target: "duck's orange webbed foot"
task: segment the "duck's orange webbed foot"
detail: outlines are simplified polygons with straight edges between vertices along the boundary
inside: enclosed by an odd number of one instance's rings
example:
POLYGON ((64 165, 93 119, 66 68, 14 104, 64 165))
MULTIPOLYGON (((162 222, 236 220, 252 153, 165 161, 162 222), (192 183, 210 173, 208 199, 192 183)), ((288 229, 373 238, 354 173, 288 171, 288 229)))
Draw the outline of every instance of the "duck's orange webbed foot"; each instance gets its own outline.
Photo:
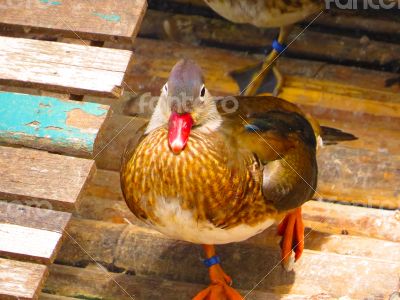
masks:
POLYGON ((292 269, 293 262, 292 255, 292 249, 295 254, 294 261, 297 261, 300 257, 303 251, 304 247, 304 226, 301 213, 301 209, 300 207, 287 214, 283 220, 278 226, 278 235, 282 236, 281 245, 281 253, 283 266, 288 270, 292 269))
POLYGON ((203 290, 194 297, 193 300, 243 300, 242 296, 234 289, 230 285, 232 284, 232 280, 223 270, 219 263, 219 258, 215 254, 214 246, 208 245, 204 245, 207 256, 205 263, 209 268, 209 274, 211 283, 210 286, 203 290))

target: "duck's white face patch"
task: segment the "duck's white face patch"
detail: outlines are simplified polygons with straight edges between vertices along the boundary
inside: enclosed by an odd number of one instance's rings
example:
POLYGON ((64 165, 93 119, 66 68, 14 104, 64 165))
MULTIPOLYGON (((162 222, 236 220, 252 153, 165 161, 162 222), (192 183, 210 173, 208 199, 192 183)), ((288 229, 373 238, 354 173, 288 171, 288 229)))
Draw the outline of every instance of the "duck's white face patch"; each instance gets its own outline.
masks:
POLYGON ((227 229, 223 229, 216 227, 211 223, 206 221, 196 221, 190 211, 186 210, 182 210, 179 199, 166 199, 162 197, 157 199, 152 211, 159 220, 158 224, 153 224, 154 228, 160 232, 172 238, 198 244, 224 244, 234 242, 239 242, 247 239, 263 231, 275 223, 275 219, 271 218, 267 218, 265 221, 253 226, 242 224, 232 228, 227 229))

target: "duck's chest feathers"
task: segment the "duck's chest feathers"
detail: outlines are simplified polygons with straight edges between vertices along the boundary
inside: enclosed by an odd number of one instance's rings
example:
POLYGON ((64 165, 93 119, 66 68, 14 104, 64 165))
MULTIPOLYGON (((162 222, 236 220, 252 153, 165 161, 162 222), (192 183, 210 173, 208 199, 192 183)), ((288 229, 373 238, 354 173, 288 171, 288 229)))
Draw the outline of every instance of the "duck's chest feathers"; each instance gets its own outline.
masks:
MULTIPOLYGON (((238 158, 232 154, 224 139, 216 133, 207 134, 193 131, 185 148, 179 155, 173 154, 168 145, 166 129, 162 128, 151 133, 142 141, 129 161, 122 177, 124 193, 131 210, 137 215, 149 221, 154 225, 166 228, 171 231, 169 235, 174 235, 172 231, 182 232, 184 227, 198 232, 200 228, 206 232, 215 234, 220 230, 224 231, 233 229, 239 225, 244 225, 252 227, 241 231, 241 234, 236 233, 236 239, 257 231, 266 226, 267 213, 273 214, 273 210, 265 204, 261 191, 260 178, 255 178, 252 170, 254 162, 250 156, 238 158), (199 228, 196 224, 202 224, 199 228)), ((227 242, 224 237, 218 239, 227 242)), ((183 236, 190 236, 188 232, 183 236)))

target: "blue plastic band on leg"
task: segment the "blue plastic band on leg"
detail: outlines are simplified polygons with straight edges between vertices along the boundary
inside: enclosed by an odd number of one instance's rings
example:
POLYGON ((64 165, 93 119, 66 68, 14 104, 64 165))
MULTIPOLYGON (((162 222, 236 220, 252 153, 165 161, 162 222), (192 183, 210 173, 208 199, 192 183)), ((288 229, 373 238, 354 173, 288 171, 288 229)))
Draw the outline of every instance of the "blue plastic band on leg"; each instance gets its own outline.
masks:
POLYGON ((203 262, 205 266, 209 268, 214 265, 216 264, 220 264, 220 258, 217 256, 213 256, 209 258, 204 260, 203 262))
POLYGON ((287 47, 287 46, 278 42, 279 41, 275 39, 272 44, 273 49, 275 49, 280 55, 287 47))

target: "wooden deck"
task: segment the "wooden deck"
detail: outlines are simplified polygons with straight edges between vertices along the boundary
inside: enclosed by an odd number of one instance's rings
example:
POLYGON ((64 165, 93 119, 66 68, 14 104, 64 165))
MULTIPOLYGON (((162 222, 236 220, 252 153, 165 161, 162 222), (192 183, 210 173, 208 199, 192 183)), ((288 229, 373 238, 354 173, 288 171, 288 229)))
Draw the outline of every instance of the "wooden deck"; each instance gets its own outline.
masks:
MULTIPOLYGON (((17 104, 26 101, 25 107, 31 107, 18 124, 0 118, 0 169, 7 171, 0 182, 0 198, 9 202, 0 202, 0 241, 9 241, 0 245, 0 262, 0 299, 29 299, 56 300, 89 299, 166 300, 189 299, 208 283, 207 272, 201 262, 202 253, 200 247, 172 240, 145 226, 134 217, 125 204, 119 186, 119 163, 127 138, 142 125, 149 113, 138 115, 138 94, 149 92, 157 96, 172 66, 182 57, 194 58, 204 70, 207 86, 214 95, 235 95, 240 89, 228 74, 261 61, 276 32, 230 23, 215 15, 199 0, 149 1, 149 8, 138 31, 146 7, 144 1, 122 1, 115 9, 110 0, 105 4, 68 1, 37 1, 29 12, 17 6, 0 14, 0 38, 18 46, 6 49, 0 56, 7 64, 1 82, 9 103, 1 106, 0 111, 18 113, 17 104), (64 16, 73 14, 74 30, 56 16, 64 16), (30 93, 12 102, 11 92, 30 93), (53 70, 65 71, 66 81, 54 75, 53 70), (17 65, 10 65, 8 58, 16 51, 17 65), (32 69, 21 77, 24 66, 32 69), (35 203, 40 208, 20 206, 35 203), (48 117, 39 119, 38 110, 48 117), (32 21, 39 11, 42 17, 32 21), (57 107, 57 119, 51 107, 57 107), (134 66, 130 65, 133 48, 134 66), (64 212, 45 210, 50 207, 64 212), (27 240, 31 248, 23 248, 27 240)), ((294 43, 278 63, 286 78, 281 97, 296 103, 319 120, 321 124, 338 128, 355 134, 359 140, 325 147, 318 156, 320 173, 317 197, 304 206, 303 213, 306 226, 305 253, 293 271, 287 273, 279 264, 279 240, 273 227, 246 242, 217 247, 225 269, 234 278, 234 285, 248 299, 326 300, 331 299, 396 300, 400 298, 400 95, 400 20, 396 12, 328 11, 294 43)), ((297 26, 293 37, 304 27, 304 23, 297 26)))
POLYGON ((49 272, 49 267, 54 261, 66 236, 73 239, 68 232, 72 214, 78 209, 84 189, 96 171, 95 161, 98 137, 109 114, 109 105, 80 101, 85 94, 117 98, 121 96, 125 86, 124 79, 127 69, 131 67, 132 51, 98 47, 106 40, 127 40, 130 44, 135 37, 146 8, 146 1, 138 0, 116 4, 112 1, 103 2, 95 7, 76 1, 28 1, 20 2, 0 1, 0 167, 1 171, 0 190, 0 299, 16 299, 33 300, 38 299, 49 272), (76 39, 69 39, 65 31, 71 32, 76 39))
MULTIPOLYGON (((234 279, 234 286, 250 299, 398 299, 400 290, 400 192, 399 188, 400 170, 400 85, 395 80, 399 75, 400 24, 398 18, 387 12, 385 16, 334 12, 317 21, 278 63, 286 78, 281 96, 298 104, 306 111, 312 114, 324 125, 340 128, 358 136, 359 140, 326 147, 319 154, 320 177, 317 197, 304 206, 303 214, 307 228, 306 251, 293 272, 286 273, 279 264, 278 238, 274 227, 246 242, 217 247, 225 269, 234 279)), ((135 132, 144 122, 143 115, 132 117, 138 113, 138 97, 127 92, 118 103, 91 96, 84 97, 85 101, 110 104, 112 113, 105 124, 99 140, 99 146, 102 150, 96 158, 98 170, 84 191, 78 213, 71 221, 70 232, 73 237, 64 244, 55 264, 50 267, 50 274, 42 295, 42 299, 52 299, 51 294, 69 298, 80 297, 108 299, 188 299, 208 283, 207 273, 199 261, 202 256, 200 247, 172 240, 146 227, 133 216, 125 205, 119 187, 119 159, 126 142, 126 137, 135 132)), ((274 33, 244 25, 234 25, 217 17, 198 1, 170 1, 163 6, 160 1, 151 1, 138 38, 134 41, 135 65, 126 78, 128 85, 137 93, 150 92, 156 96, 166 80, 170 69, 180 57, 194 58, 204 69, 207 86, 214 95, 230 95, 239 93, 238 86, 228 73, 257 63, 262 60, 261 50, 270 44, 274 33)), ((106 46, 130 49, 131 45, 106 42, 106 46)))

